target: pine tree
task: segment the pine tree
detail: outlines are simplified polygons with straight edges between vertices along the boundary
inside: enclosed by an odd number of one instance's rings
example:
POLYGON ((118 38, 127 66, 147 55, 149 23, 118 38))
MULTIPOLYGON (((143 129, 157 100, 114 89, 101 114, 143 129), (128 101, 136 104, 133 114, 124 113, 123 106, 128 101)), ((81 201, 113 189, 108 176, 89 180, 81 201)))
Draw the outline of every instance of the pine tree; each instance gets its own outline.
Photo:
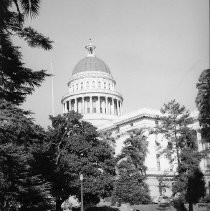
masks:
POLYGON ((146 204, 150 202, 150 198, 148 185, 145 183, 146 177, 146 167, 144 164, 147 151, 147 144, 146 137, 142 134, 145 132, 142 130, 135 130, 130 133, 130 137, 126 139, 124 143, 125 145, 122 150, 121 154, 117 157, 118 162, 117 163, 117 174, 114 191, 113 196, 113 200, 115 201, 133 204, 146 204))
POLYGON ((168 103, 163 105, 163 106, 160 111, 161 111, 162 115, 160 118, 159 124, 156 128, 156 133, 162 134, 163 138, 167 141, 167 146, 162 152, 169 160, 171 164, 174 164, 179 165, 180 163, 180 154, 184 144, 186 140, 184 139, 185 135, 191 131, 189 127, 189 125, 193 123, 194 119, 190 116, 189 110, 188 112, 185 107, 181 105, 174 100, 172 100, 168 103))
POLYGON ((193 204, 199 203, 199 199, 205 196, 205 185, 204 176, 200 169, 199 164, 200 161, 202 157, 201 155, 202 154, 197 151, 197 147, 195 143, 195 138, 194 141, 192 137, 188 137, 188 142, 183 148, 180 154, 180 165, 177 170, 179 174, 175 177, 175 181, 173 185, 173 191, 174 195, 179 196, 179 200, 183 202, 185 202, 185 201, 189 203, 189 211, 193 211, 193 204))
POLYGON ((174 100, 164 105, 161 109, 162 116, 160 118, 157 128, 156 132, 162 134, 164 141, 167 141, 167 147, 161 151, 169 160, 171 164, 177 166, 176 171, 175 181, 172 188, 173 192, 173 195, 177 197, 175 202, 178 201, 184 210, 184 203, 186 200, 189 204, 189 210, 192 211, 194 203, 197 203, 199 199, 203 196, 205 192, 203 176, 199 168, 199 163, 201 159, 201 154, 197 150, 197 138, 195 132, 191 127, 191 124, 193 124, 194 120, 184 106, 182 106, 174 100), (198 175, 198 171, 200 177, 198 181, 200 189, 198 191, 196 186, 192 186, 192 182, 195 175, 198 175), (196 190, 200 194, 193 194, 196 190))
POLYGON ((50 195, 50 188, 49 183, 44 180, 33 168, 34 159, 33 154, 42 142, 47 136, 43 129, 33 123, 33 122, 29 115, 29 112, 24 111, 14 106, 7 102, 0 100, 0 210, 4 211, 11 210, 38 210, 42 211, 51 209, 53 204, 50 195))
POLYGON ((33 28, 24 26, 25 20, 29 14, 31 18, 32 18, 38 15, 40 0, 0 0, 0 94, 1 98, 18 105, 22 103, 25 99, 26 95, 31 94, 36 86, 40 86, 42 82, 48 74, 44 70, 38 71, 33 71, 29 68, 25 67, 24 63, 22 61, 22 56, 20 52, 20 47, 14 46, 11 41, 14 36, 18 36, 23 39, 27 42, 29 46, 34 47, 40 47, 46 50, 52 49, 51 41, 46 37, 34 30, 33 28))

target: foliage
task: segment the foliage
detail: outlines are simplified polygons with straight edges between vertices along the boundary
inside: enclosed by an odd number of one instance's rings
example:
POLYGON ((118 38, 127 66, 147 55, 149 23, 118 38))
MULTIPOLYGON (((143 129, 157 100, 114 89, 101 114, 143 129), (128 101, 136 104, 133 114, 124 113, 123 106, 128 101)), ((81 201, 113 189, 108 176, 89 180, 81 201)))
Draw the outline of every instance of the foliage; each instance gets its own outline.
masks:
POLYGON ((160 111, 161 111, 162 115, 156 128, 156 132, 163 135, 163 137, 167 142, 167 146, 162 152, 169 160, 171 164, 175 164, 174 163, 179 165, 180 161, 180 153, 182 149, 185 145, 187 140, 187 137, 193 133, 189 127, 189 125, 193 123, 194 119, 190 116, 189 110, 188 112, 185 107, 180 105, 179 103, 174 100, 172 100, 168 103, 163 105, 163 106, 160 111))
POLYGON ((19 47, 13 45, 11 41, 14 36, 17 36, 24 39, 30 47, 40 47, 46 50, 52 49, 51 41, 47 38, 35 31, 33 28, 24 26, 25 20, 28 15, 35 17, 38 13, 40 2, 39 0, 0 0, 0 66, 0 92, 1 98, 18 105, 25 100, 26 95, 30 94, 34 91, 34 87, 40 86, 42 82, 48 74, 46 74, 44 70, 38 71, 33 71, 29 68, 25 67, 24 63, 22 61, 22 55, 19 50, 19 47))
POLYGON ((113 200, 115 201, 133 204, 145 204, 150 202, 150 199, 148 186, 145 182, 146 176, 146 167, 144 163, 147 151, 147 143, 146 138, 143 134, 143 130, 136 130, 131 133, 129 138, 125 140, 124 144, 125 144, 121 154, 118 157, 117 169, 118 173, 117 178, 115 183, 115 187, 113 195, 113 200))
POLYGON ((207 69, 202 72, 199 78, 197 85, 198 93, 196 99, 196 104, 199 111, 199 122, 201 126, 201 130, 202 138, 205 139, 206 142, 210 142, 210 69, 207 69))
POLYGON ((50 188, 49 183, 45 182, 41 176, 34 171, 33 164, 34 160, 33 153, 44 139, 46 135, 42 128, 34 124, 29 115, 29 112, 24 111, 2 100, 0 102, 0 210, 18 210, 34 210, 41 211, 52 209, 52 202, 49 193, 50 188))
POLYGON ((115 208, 107 206, 102 206, 104 207, 91 207, 86 209, 86 211, 119 211, 119 209, 117 208, 115 208))
POLYGON ((167 142, 168 142, 167 147, 162 151, 169 159, 172 164, 177 163, 177 167, 176 172, 175 181, 172 188, 174 196, 176 196, 175 200, 175 204, 180 207, 184 207, 184 202, 190 202, 189 210, 192 210, 193 203, 197 203, 200 198, 204 196, 205 192, 205 185, 202 173, 199 168, 199 164, 202 157, 200 152, 198 152, 197 147, 197 139, 195 131, 190 127, 194 120, 191 118, 189 113, 184 106, 182 106, 174 100, 173 100, 168 103, 169 104, 165 104, 161 110, 163 117, 160 118, 160 122, 157 128, 157 132, 162 134, 167 142))
POLYGON ((200 198, 204 197, 205 195, 205 185, 204 176, 199 167, 199 162, 201 158, 200 154, 197 150, 192 148, 191 146, 186 146, 182 151, 180 155, 181 160, 180 165, 178 168, 178 174, 173 185, 173 194, 177 196, 178 196, 179 200, 183 202, 185 202, 185 201, 189 203, 189 210, 193 210, 193 206, 191 205, 198 203, 200 198))
POLYGON ((82 116, 79 114, 73 111, 63 115, 59 115, 55 117, 51 117, 52 123, 52 128, 49 129, 49 141, 43 149, 36 155, 37 163, 37 167, 42 171, 40 172, 52 185, 52 193, 56 200, 56 209, 60 211, 60 203, 67 199, 70 195, 74 195, 80 198, 80 184, 79 175, 82 173, 84 177, 83 186, 84 184, 84 204, 95 204, 99 202, 100 197, 105 197, 109 196, 112 190, 115 173, 115 161, 109 145, 104 141, 99 139, 99 136, 95 128, 89 123, 81 120, 82 116))

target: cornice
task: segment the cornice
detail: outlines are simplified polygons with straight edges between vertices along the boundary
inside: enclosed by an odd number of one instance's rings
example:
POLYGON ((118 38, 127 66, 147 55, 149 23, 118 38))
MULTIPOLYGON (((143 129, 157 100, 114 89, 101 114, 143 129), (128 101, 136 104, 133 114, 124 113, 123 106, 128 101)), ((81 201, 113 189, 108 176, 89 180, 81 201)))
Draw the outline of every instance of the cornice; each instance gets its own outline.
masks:
POLYGON ((132 123, 134 121, 141 119, 145 119, 156 120, 160 119, 159 115, 155 115, 143 113, 123 120, 116 120, 116 122, 113 122, 113 125, 108 126, 100 129, 100 127, 98 131, 100 132, 114 130, 118 129, 120 126, 124 126, 123 125, 132 123))

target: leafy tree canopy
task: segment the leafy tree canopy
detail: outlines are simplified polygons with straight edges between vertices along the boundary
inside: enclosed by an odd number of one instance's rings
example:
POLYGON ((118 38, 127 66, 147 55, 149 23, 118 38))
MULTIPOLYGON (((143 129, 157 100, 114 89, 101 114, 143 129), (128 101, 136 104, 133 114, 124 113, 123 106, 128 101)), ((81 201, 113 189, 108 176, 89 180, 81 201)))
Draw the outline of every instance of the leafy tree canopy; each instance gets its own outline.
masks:
POLYGON ((80 182, 79 177, 82 172, 84 179, 84 204, 95 204, 99 202, 100 197, 105 197, 110 196, 112 190, 115 173, 115 160, 111 148, 105 140, 99 139, 99 135, 96 130, 90 123, 83 121, 81 115, 72 111, 72 112, 63 115, 59 115, 55 117, 51 117, 52 124, 52 128, 49 129, 49 141, 44 149, 37 154, 37 168, 41 169, 41 173, 52 185, 52 193, 56 200, 56 209, 60 210, 61 203, 71 195, 75 195, 80 199, 80 182))

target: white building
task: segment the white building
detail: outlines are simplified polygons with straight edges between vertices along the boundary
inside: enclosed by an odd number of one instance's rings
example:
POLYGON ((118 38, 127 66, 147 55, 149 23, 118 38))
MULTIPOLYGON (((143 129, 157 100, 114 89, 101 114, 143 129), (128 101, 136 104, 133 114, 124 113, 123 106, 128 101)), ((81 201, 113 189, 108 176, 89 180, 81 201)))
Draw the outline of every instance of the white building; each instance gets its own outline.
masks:
MULTIPOLYGON (((113 77, 109 68, 102 60, 96 57, 95 52, 95 46, 91 43, 85 47, 87 51, 86 57, 79 61, 73 70, 72 75, 68 83, 69 92, 62 98, 63 112, 67 112, 71 110, 77 111, 83 115, 85 120, 90 122, 98 128, 98 131, 105 132, 109 131, 116 140, 116 145, 115 150, 116 154, 119 154, 123 146, 123 142, 128 136, 128 134, 131 130, 139 128, 153 128, 156 126, 160 112, 157 110, 147 109, 143 109, 127 114, 122 114, 123 98, 121 94, 116 91, 116 82, 113 77)), ((160 142, 160 136, 153 134, 148 136, 147 140, 148 142, 148 152, 145 163, 147 167, 147 181, 149 185, 151 197, 153 198, 153 201, 157 201, 158 197, 163 194, 170 196, 171 194, 171 187, 170 189, 174 174, 173 168, 171 168, 167 159, 159 153, 159 148, 167 143, 160 142), (163 184, 162 178, 164 180, 164 184, 169 186, 167 188, 162 188, 163 184)), ((201 137, 199 131, 199 126, 198 121, 194 123, 193 127, 197 132, 198 143, 199 151, 209 146, 201 142, 201 137)), ((206 180, 209 185, 210 173, 207 168, 210 163, 205 160, 201 161, 201 167, 206 176, 206 180)), ((197 115, 196 113, 191 115, 197 115)))

